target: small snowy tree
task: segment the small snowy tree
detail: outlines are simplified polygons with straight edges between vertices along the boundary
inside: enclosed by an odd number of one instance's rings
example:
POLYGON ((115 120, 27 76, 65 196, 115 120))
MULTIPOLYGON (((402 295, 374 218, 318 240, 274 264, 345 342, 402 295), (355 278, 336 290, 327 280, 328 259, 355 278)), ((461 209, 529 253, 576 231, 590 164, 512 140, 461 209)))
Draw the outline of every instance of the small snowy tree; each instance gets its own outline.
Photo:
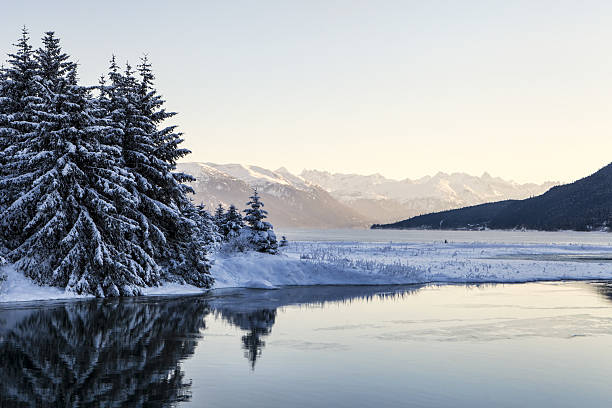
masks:
POLYGON ((240 233, 240 232, 244 227, 244 223, 243 219, 241 215, 235 206, 231 204, 225 216, 225 223, 223 229, 224 234, 227 239, 231 239, 237 237, 240 233))
POLYGON ((288 246, 288 243, 289 245, 287 238, 286 240, 286 236, 283 235, 279 244, 280 247, 284 247, 288 246))
POLYGON ((229 253, 238 252, 246 252, 252 250, 253 246, 251 238, 252 232, 250 228, 245 228, 242 216, 233 204, 231 204, 228 210, 224 215, 225 222, 222 225, 220 229, 220 233, 225 243, 222 247, 222 251, 229 253))
POLYGON ((256 251, 265 253, 274 254, 278 253, 278 243, 271 224, 263 220, 267 217, 267 211, 263 209, 264 204, 261 201, 256 188, 254 192, 249 201, 245 204, 251 207, 244 210, 246 214, 244 220, 249 227, 250 231, 249 238, 251 243, 256 251))
POLYGON ((225 210, 222 204, 220 202, 215 210, 215 212, 213 218, 215 223, 219 229, 219 230, 222 235, 226 235, 221 231, 225 221, 225 210))

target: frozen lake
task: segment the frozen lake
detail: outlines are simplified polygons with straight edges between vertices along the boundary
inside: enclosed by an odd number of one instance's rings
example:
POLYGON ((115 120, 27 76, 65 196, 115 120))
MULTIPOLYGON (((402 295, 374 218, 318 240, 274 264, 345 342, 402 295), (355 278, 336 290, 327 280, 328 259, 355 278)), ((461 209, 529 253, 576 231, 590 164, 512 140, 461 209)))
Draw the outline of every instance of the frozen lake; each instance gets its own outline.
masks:
POLYGON ((604 282, 523 283, 519 284, 308 287, 273 290, 224 289, 202 296, 67 301, 0 305, 0 406, 82 406, 305 407, 577 407, 604 407, 612 400, 612 356, 612 285, 604 282))

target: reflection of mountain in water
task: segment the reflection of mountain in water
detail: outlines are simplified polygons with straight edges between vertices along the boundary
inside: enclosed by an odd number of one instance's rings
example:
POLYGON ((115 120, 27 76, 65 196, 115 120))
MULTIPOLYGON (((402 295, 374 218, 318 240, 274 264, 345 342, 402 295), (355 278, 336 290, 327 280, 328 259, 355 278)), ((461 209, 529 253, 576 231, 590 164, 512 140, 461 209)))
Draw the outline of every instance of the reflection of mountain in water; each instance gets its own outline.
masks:
POLYGON ((41 307, 22 307, 0 308, 0 407, 115 406, 137 407, 142 406, 171 406, 178 402, 189 400, 191 382, 186 380, 179 362, 192 355, 205 327, 204 317, 211 312, 246 332, 241 339, 245 356, 253 369, 265 345, 262 338, 270 334, 277 316, 277 309, 290 305, 322 305, 329 302, 349 302, 355 299, 404 296, 419 290, 420 286, 400 287, 335 286, 325 287, 287 288, 273 291, 257 290, 228 290, 215 292, 213 296, 193 296, 178 298, 150 298, 76 301, 63 303, 43 303, 41 307))
MULTIPOLYGON (((0 344, 0 407, 78 406, 165 406, 175 402, 188 400, 190 383, 186 382, 179 361, 193 354, 199 333, 204 327, 204 317, 209 309, 202 299, 191 298, 187 301, 174 299, 148 303, 133 301, 85 301, 54 305, 50 308, 30 310, 21 321, 11 323, 12 327, 1 331, 0 344)), ((15 310, 2 310, 0 320, 8 321, 4 316, 12 316, 15 310)))

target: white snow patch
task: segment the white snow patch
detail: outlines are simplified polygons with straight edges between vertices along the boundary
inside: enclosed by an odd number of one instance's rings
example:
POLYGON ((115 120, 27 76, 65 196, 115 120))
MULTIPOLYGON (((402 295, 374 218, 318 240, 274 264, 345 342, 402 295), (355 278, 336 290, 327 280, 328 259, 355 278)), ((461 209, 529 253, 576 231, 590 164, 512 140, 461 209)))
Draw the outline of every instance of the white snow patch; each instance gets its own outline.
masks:
POLYGON ((5 265, 0 270, 0 274, 4 273, 7 279, 0 283, 0 302, 11 302, 41 300, 50 300, 88 297, 89 296, 78 295, 55 287, 41 286, 14 269, 11 265, 5 265))
MULTIPOLYGON (((5 273, 6 279, 0 282, 0 303, 5 302, 17 302, 41 300, 52 300, 82 298, 94 297, 91 295, 80 295, 54 287, 46 286, 40 286, 13 268, 12 265, 5 265, 0 270, 0 276, 5 273)), ((184 285, 170 282, 166 282, 158 287, 148 287, 142 288, 143 294, 147 296, 177 295, 200 294, 207 290, 190 285, 184 285)))

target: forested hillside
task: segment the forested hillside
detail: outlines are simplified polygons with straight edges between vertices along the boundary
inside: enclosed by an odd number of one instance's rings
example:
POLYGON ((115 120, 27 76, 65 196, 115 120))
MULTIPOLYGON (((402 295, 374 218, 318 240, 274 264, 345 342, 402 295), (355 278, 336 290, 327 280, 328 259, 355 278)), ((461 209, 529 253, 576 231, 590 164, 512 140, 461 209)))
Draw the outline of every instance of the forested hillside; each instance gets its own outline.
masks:
POLYGON ((543 230, 587 230, 607 228, 612 221, 612 164, 610 164, 589 176, 572 183, 554 187, 544 194, 526 200, 508 200, 418 216, 392 224, 375 224, 371 228, 405 229, 409 228, 474 229, 482 228, 503 229, 521 228, 543 230))

